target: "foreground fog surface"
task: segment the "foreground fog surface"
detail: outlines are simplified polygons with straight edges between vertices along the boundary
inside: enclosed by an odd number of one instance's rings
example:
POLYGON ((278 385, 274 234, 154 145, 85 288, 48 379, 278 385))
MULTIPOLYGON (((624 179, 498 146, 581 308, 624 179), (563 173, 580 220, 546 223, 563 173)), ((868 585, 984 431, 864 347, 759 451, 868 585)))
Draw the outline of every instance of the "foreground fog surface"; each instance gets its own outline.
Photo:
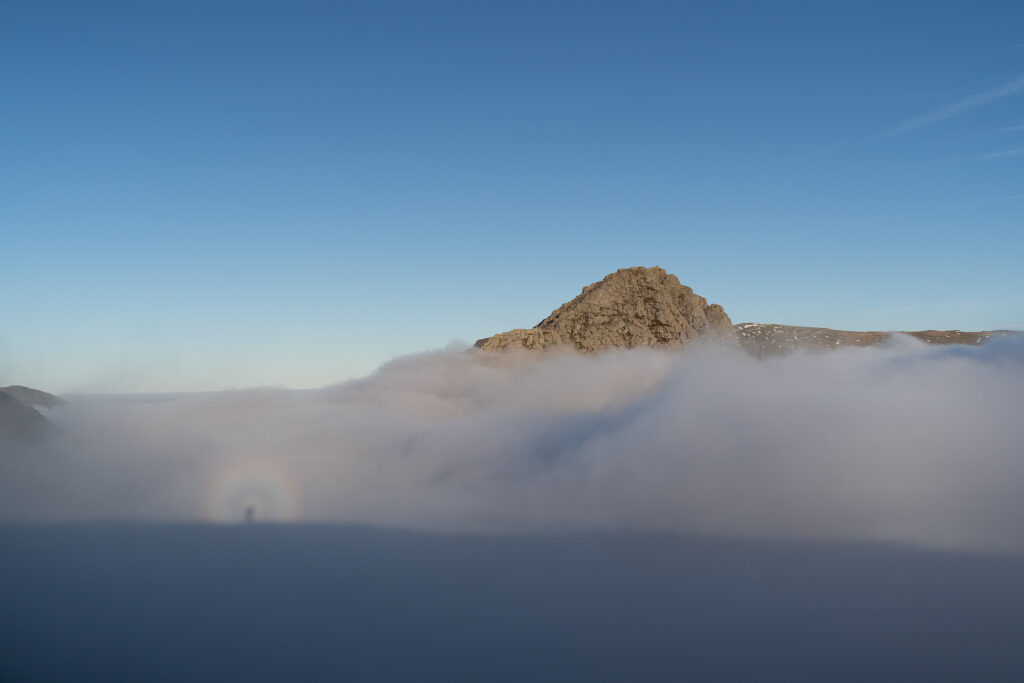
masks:
POLYGON ((1024 419, 1024 340, 1006 337, 980 347, 936 347, 899 337, 889 345, 759 360, 713 347, 673 354, 642 350, 595 355, 497 355, 450 350, 398 359, 364 379, 314 391, 261 390, 147 397, 73 397, 70 405, 47 413, 63 434, 48 443, 23 449, 4 444, 0 463, 0 521, 242 521, 249 508, 257 521, 339 522, 446 532, 502 533, 603 530, 647 530, 757 538, 894 541, 937 548, 1021 551, 1024 547, 1024 419))
POLYGON ((674 355, 642 350, 600 355, 494 355, 456 350, 399 359, 367 378, 317 391, 260 390, 197 395, 79 397, 47 414, 62 434, 39 445, 0 444, 0 681, 671 680, 1024 680, 1024 504, 1019 493, 1024 485, 1024 342, 1001 339, 982 347, 933 347, 898 338, 889 346, 760 360, 710 347, 674 355))
POLYGON ((353 681, 1018 681, 1024 679, 1022 557, 926 551, 879 545, 702 539, 636 533, 500 536, 432 535, 330 526, 133 524, 0 526, 0 680, 92 682, 353 681))

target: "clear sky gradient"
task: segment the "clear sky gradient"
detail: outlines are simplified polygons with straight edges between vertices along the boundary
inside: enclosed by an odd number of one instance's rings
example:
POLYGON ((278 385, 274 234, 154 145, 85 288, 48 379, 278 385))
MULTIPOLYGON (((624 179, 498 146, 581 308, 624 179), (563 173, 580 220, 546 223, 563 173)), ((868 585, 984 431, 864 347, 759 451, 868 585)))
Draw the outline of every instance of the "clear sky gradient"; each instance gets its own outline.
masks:
POLYGON ((740 321, 760 321, 854 329, 1023 328, 1024 312, 1024 3, 696 3, 436 3, 15 3, 0 6, 0 384, 19 383, 59 392, 175 391, 270 385, 311 388, 365 373, 392 357, 534 324, 585 285, 622 266, 661 265, 740 321))

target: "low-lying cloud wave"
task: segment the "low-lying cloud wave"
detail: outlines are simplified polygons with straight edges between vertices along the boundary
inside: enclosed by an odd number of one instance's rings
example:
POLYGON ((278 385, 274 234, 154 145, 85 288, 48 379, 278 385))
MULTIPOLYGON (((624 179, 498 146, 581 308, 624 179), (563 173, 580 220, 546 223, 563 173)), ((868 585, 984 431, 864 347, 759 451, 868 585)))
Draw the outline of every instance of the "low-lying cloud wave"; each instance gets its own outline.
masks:
POLYGON ((941 547, 1024 550, 1024 339, 1004 337, 980 347, 936 347, 901 337, 886 346, 764 359, 707 347, 681 353, 635 350, 593 356, 488 354, 469 351, 446 351, 401 358, 363 379, 315 391, 258 390, 143 399, 81 398, 49 415, 64 433, 45 445, 19 451, 7 446, 0 460, 0 521, 109 519, 242 521, 248 511, 258 520, 334 521, 447 531, 526 532, 558 530, 637 529, 748 537, 888 540, 941 547))

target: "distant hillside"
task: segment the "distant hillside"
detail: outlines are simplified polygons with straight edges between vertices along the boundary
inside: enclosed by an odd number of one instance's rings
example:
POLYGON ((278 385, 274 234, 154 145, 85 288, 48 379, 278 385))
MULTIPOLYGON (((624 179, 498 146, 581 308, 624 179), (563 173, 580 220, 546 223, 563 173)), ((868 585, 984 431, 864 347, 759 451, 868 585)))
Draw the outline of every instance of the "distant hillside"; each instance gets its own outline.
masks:
POLYGON ((34 408, 24 404, 6 393, 0 392, 0 439, 29 440, 43 437, 57 430, 34 408))
POLYGON ((868 331, 864 332, 836 330, 825 328, 792 326, 762 323, 742 323, 735 326, 737 337, 742 348, 753 355, 760 357, 783 354, 798 350, 822 350, 853 346, 869 346, 883 343, 894 334, 905 334, 931 344, 954 344, 979 345, 994 337, 1018 333, 1005 330, 973 332, 954 330, 940 331, 936 330, 896 332, 868 331))
POLYGON ((40 406, 49 408, 61 405, 66 404, 66 401, 52 394, 20 385, 14 385, 6 387, 0 387, 0 392, 8 395, 27 406, 40 406))

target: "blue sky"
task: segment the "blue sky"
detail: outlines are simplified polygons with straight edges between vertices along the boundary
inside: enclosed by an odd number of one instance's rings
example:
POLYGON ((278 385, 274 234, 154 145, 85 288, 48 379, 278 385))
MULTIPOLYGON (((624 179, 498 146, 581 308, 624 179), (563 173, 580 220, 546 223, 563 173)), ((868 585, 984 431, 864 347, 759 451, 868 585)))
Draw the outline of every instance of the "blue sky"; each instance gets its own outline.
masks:
POLYGON ((585 285, 624 265, 661 265, 741 322, 753 320, 855 329, 1024 328, 1024 6, 1020 3, 551 3, 11 3, 0 9, 0 265, 7 280, 0 296, 0 384, 23 383, 54 391, 167 391, 271 385, 310 387, 361 375, 392 357, 534 324, 585 285))

